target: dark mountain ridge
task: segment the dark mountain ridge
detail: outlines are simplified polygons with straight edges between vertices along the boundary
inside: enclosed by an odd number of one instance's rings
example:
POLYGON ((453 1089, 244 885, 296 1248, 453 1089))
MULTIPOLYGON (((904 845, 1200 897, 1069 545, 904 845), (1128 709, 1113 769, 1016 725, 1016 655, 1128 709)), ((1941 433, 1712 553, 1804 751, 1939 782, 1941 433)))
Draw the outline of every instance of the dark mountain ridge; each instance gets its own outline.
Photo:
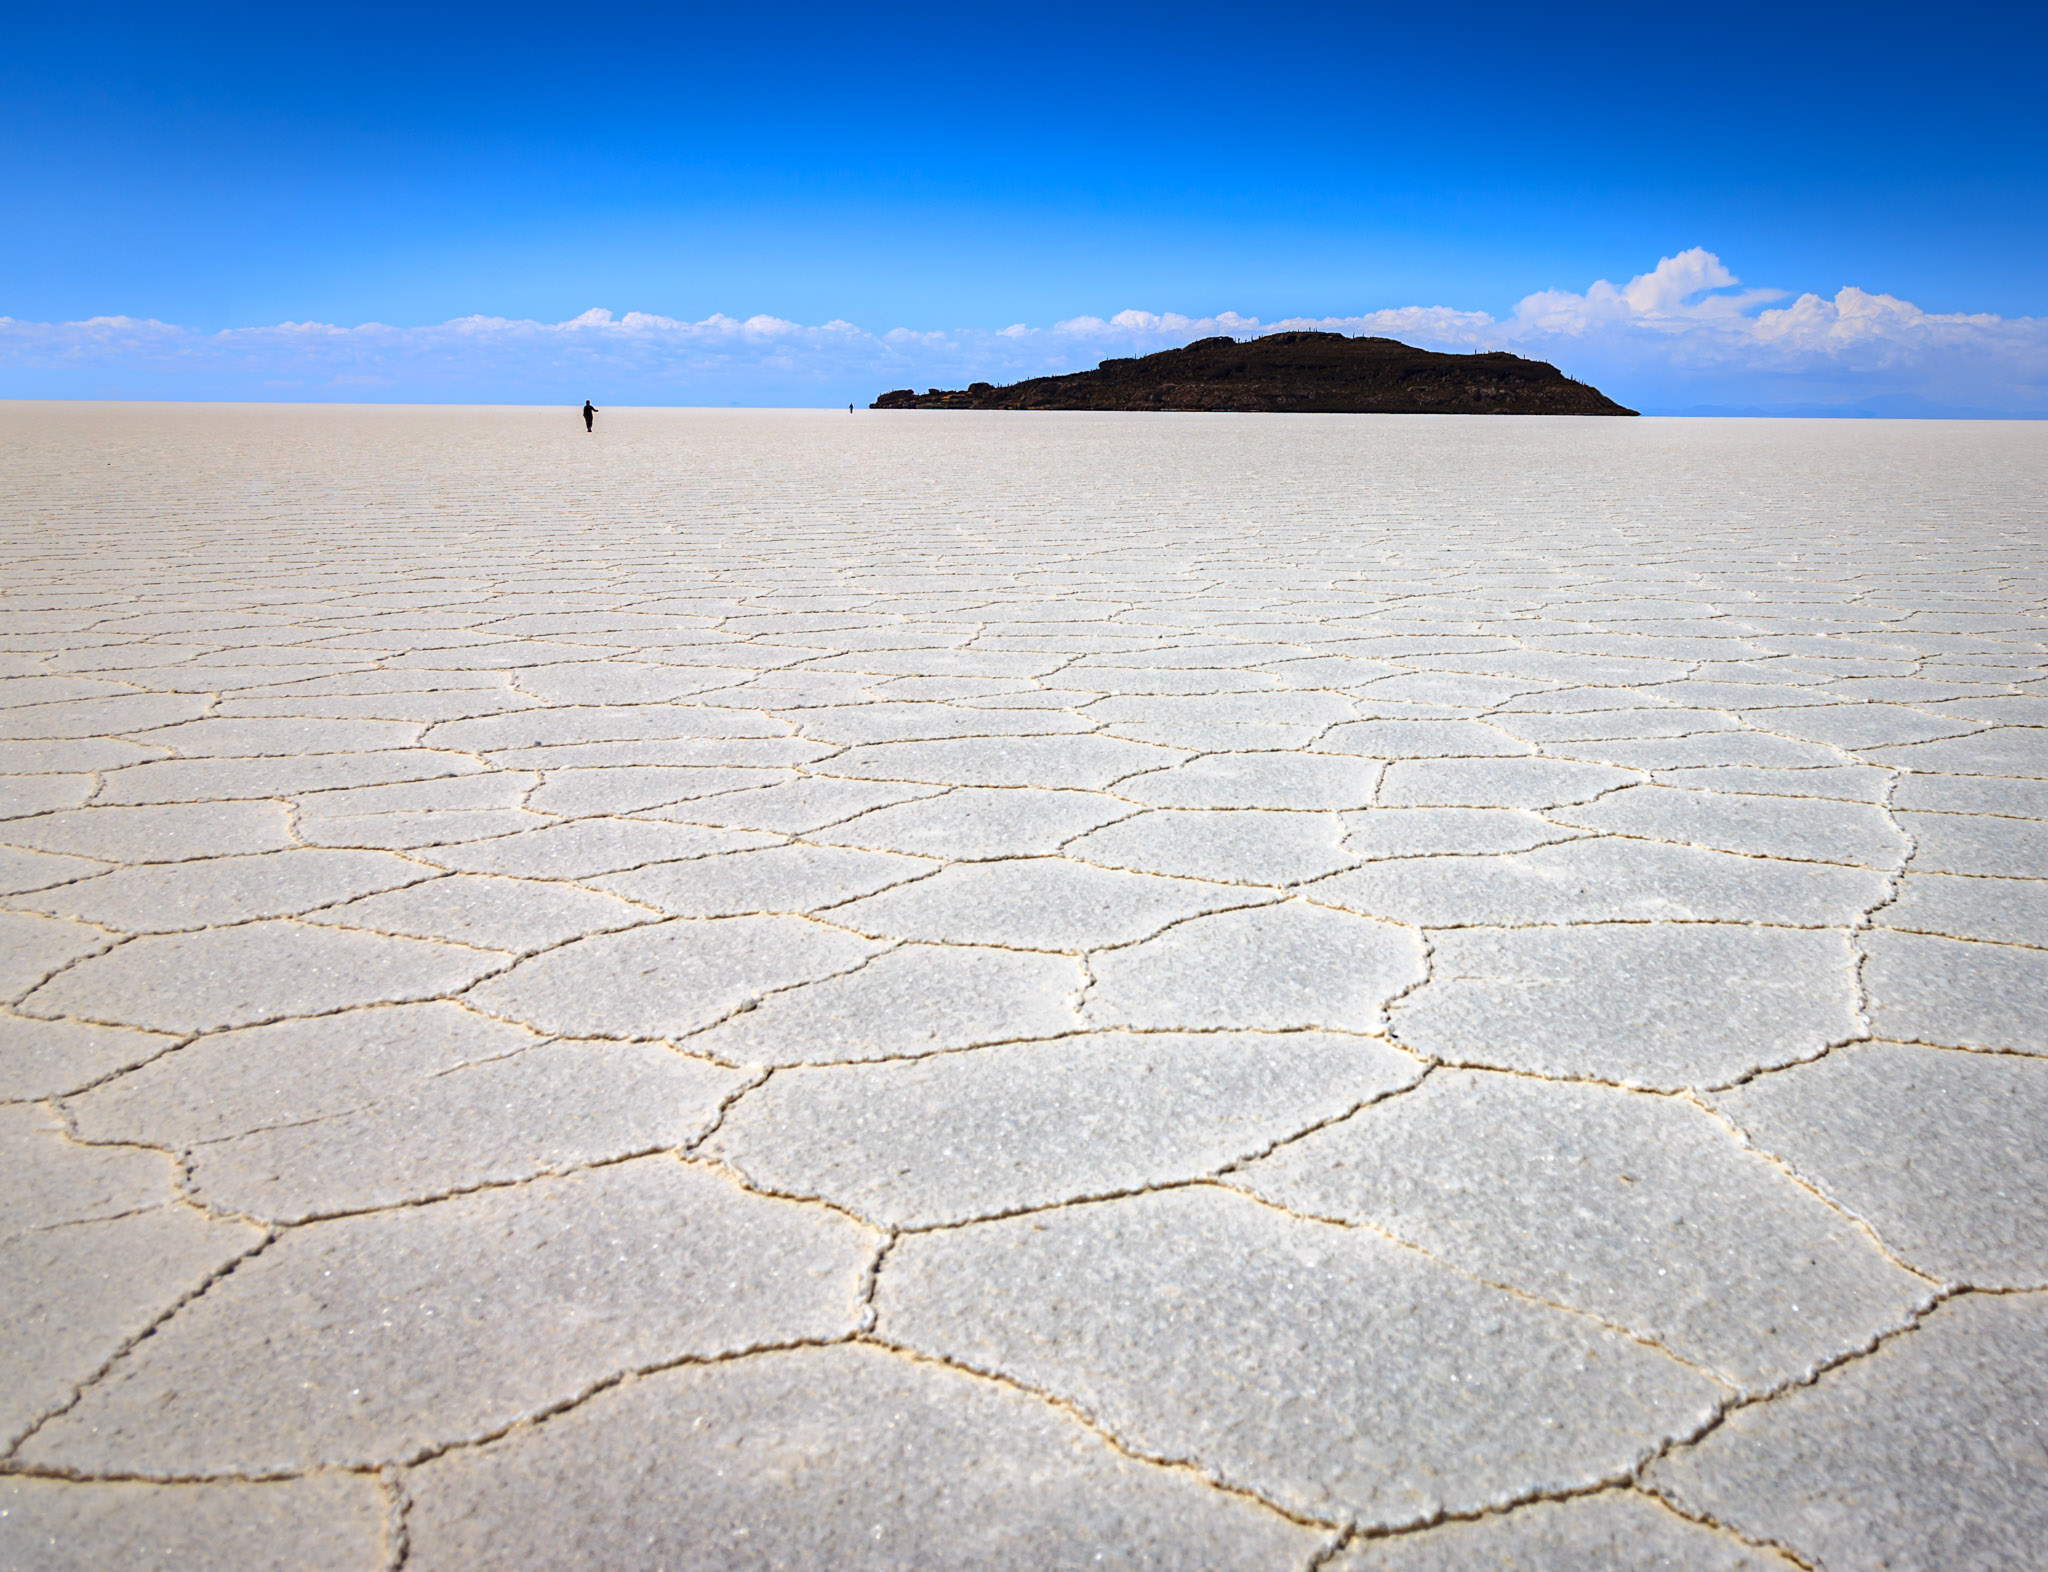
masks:
POLYGON ((1300 330, 1242 341, 1217 336, 1143 357, 1105 360, 1096 370, 1028 380, 1001 387, 979 382, 959 391, 930 390, 921 396, 908 389, 881 394, 871 409, 924 409, 1628 415, 1636 414, 1549 364, 1502 352, 1463 355, 1427 351, 1385 338, 1300 330))

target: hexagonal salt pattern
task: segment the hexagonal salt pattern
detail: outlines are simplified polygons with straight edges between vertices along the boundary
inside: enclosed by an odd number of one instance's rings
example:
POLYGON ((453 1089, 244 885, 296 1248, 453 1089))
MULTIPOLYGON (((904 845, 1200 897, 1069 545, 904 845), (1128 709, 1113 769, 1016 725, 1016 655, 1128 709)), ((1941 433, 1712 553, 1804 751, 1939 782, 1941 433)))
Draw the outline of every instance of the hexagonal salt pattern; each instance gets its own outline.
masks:
POLYGON ((2048 1309, 2048 430, 2017 426, 612 411, 594 439, 550 411, 240 409, 231 463, 201 409, 16 405, 0 439, 0 1431, 0 1564, 394 1567, 697 1565, 1750 1569, 2030 1565, 2043 1538, 2040 1353, 2048 1309))
POLYGON ((1581 1315, 1506 1293, 1369 1231, 1304 1220, 1208 1184, 907 1237, 889 1254, 876 1294, 880 1337, 998 1375, 1071 1403, 1140 1455, 1195 1464, 1298 1515, 1399 1527, 1510 1502, 1531 1488, 1582 1489, 1627 1470, 1710 1421, 1727 1390, 1711 1377, 1581 1315))
POLYGON ((1302 1564, 1324 1537, 1247 1498, 1214 1490, 1186 1472, 1157 1469, 1122 1455, 1073 1417, 1000 1383, 866 1346, 795 1349, 719 1365, 678 1367, 603 1393, 578 1410, 491 1446, 447 1455, 416 1472, 408 1521, 412 1563, 424 1568, 610 1563, 622 1538, 652 1565, 802 1565, 881 1569, 919 1564, 1038 1570, 1058 1566, 1264 1568, 1302 1564))

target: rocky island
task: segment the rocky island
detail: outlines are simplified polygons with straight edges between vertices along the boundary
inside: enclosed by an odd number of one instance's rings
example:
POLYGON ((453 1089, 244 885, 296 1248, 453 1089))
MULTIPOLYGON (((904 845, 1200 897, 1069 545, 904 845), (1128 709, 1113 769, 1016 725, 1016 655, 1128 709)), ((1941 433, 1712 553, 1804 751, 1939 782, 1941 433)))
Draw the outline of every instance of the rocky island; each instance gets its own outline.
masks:
POLYGON ((1297 330, 1240 341, 1221 335, 1143 357, 1106 360, 1093 371, 1036 378, 1001 387, 978 381, 964 390, 892 391, 874 400, 873 409, 910 409, 1627 415, 1635 414, 1589 385, 1570 379, 1552 365, 1507 353, 1449 354, 1423 350, 1391 339, 1297 330))

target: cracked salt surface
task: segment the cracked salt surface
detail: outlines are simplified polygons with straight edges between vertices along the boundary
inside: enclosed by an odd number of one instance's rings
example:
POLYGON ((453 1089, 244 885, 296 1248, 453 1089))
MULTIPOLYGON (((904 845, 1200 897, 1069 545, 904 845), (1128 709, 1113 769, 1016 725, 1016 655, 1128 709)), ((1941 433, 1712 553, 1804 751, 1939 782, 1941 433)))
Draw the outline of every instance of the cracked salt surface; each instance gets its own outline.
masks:
POLYGON ((928 419, 619 411, 594 441, 546 411, 242 409, 229 450, 211 410, 19 405, 0 444, 0 1438, 0 1565, 1281 1567, 1285 1569, 2030 1567, 2048 1526, 2039 1378, 2048 1296, 2048 432, 2031 426, 1054 416, 928 419))

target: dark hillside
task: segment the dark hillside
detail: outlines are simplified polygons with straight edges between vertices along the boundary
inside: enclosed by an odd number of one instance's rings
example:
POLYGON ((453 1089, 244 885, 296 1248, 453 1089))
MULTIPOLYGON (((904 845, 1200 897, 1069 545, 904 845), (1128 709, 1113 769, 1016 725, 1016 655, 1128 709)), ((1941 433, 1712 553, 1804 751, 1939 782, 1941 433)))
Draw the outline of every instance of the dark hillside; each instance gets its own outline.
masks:
POLYGON ((1591 386, 1569 379, 1552 365, 1503 352, 1457 355, 1426 351, 1388 339, 1323 332, 1283 332, 1243 342, 1219 336, 1145 357, 1108 360, 1092 371, 1029 380, 1002 387, 979 382, 962 391, 883 393, 872 409, 934 409, 1632 415, 1591 386))

